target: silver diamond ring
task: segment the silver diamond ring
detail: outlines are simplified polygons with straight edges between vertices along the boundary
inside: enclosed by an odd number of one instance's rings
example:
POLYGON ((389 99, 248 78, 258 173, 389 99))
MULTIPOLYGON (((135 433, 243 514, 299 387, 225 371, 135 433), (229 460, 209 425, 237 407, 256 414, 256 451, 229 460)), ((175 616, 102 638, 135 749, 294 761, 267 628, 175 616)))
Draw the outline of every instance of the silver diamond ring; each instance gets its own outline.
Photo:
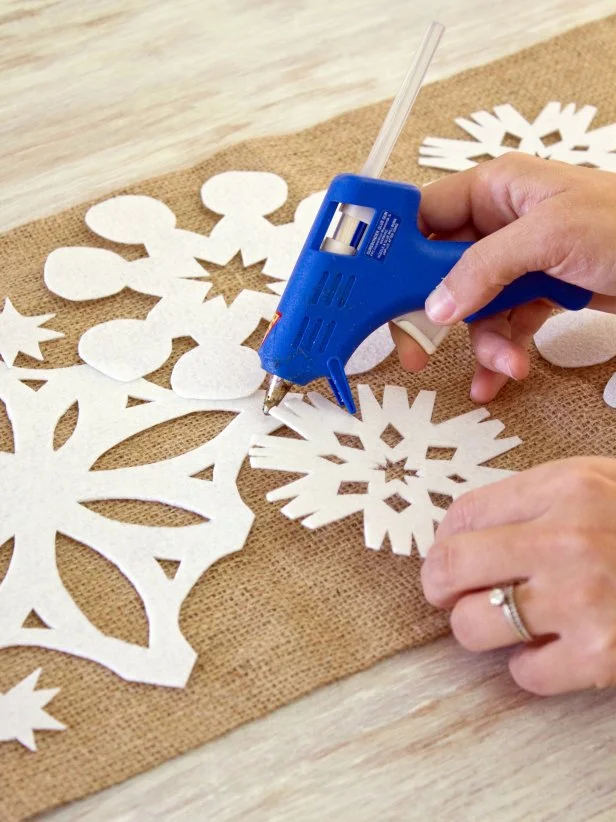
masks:
POLYGON ((515 597, 515 585, 511 584, 504 587, 495 587, 490 592, 489 598, 490 604, 501 608, 507 620, 515 632, 523 642, 527 643, 532 642, 534 638, 526 626, 518 610, 515 597))

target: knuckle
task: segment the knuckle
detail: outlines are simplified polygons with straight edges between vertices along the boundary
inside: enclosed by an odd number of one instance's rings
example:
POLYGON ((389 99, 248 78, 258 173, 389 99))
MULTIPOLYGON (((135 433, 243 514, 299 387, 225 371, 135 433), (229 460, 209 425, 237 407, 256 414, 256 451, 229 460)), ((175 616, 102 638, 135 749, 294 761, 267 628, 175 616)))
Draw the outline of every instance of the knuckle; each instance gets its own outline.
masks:
POLYGON ((476 495, 472 492, 467 492, 453 501, 449 507, 441 525, 446 534, 451 535, 469 530, 474 519, 474 513, 476 509, 476 495))
POLYGON ((471 271, 473 278, 472 283, 475 288, 478 280, 482 280, 485 284, 498 284, 496 280, 495 273, 498 269, 493 256, 486 247, 487 243, 480 240, 468 248, 462 256, 463 264, 467 271, 471 271))
POLYGON ((590 465, 584 462, 573 463, 563 475, 563 493, 569 497, 581 502, 593 501, 604 494, 605 490, 606 480, 590 465))
POLYGON ((449 593, 454 588, 455 572, 454 554, 450 542, 446 540, 433 546, 424 561, 421 571, 422 584, 426 598, 431 604, 439 606, 446 600, 449 593))
POLYGON ((581 577, 573 584, 568 597, 569 606, 572 612, 585 615, 593 612, 613 594, 612 587, 603 573, 599 569, 592 571, 587 569, 581 577))

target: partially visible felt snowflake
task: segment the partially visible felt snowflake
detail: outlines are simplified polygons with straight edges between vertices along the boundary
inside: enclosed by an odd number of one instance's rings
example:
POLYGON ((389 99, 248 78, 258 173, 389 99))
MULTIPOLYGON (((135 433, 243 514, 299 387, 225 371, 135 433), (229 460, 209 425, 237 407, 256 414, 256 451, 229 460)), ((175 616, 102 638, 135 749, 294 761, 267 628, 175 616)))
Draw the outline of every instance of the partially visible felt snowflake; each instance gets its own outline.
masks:
MULTIPOLYGON (((249 396, 261 384, 264 375, 256 353, 244 344, 263 319, 271 319, 325 193, 318 192, 300 201, 293 222, 276 226, 267 217, 287 201, 287 184, 280 176, 268 172, 226 171, 207 179, 200 192, 204 206, 221 217, 208 236, 178 228, 175 212, 157 199, 140 195, 118 195, 89 208, 84 219, 92 233, 115 243, 143 246, 147 255, 130 262, 113 250, 86 246, 57 248, 48 255, 44 268, 44 279, 48 289, 62 298, 77 302, 104 299, 128 289, 159 298, 145 319, 118 317, 85 330, 78 347, 81 359, 107 376, 123 382, 144 377, 161 367, 171 357, 173 340, 189 336, 198 346, 180 357, 171 378, 172 389, 180 396, 197 399, 221 399, 249 396), (268 292, 244 289, 230 302, 238 283, 237 274, 229 274, 229 291, 212 299, 213 291, 207 264, 226 266, 238 253, 244 266, 263 264, 264 284, 269 277, 268 292)), ((349 375, 371 370, 388 356, 395 348, 387 325, 373 333, 355 352, 346 367, 349 375)), ((6 345, 13 345, 14 335, 6 335, 6 345)), ((0 354, 3 341, 0 321, 0 354)), ((55 333, 37 329, 40 335, 55 333)))
POLYGON ((49 314, 34 316, 23 315, 15 309, 10 299, 6 296, 3 310, 0 314, 0 355, 8 366, 12 366, 17 356, 20 352, 42 362, 43 357, 40 347, 40 343, 54 340, 64 337, 63 333, 40 327, 55 317, 55 314, 49 314))
MULTIPOLYGON (((549 318, 533 337, 538 351, 548 362, 559 367, 568 368, 588 367, 604 363, 616 358, 616 315, 591 309, 583 309, 579 311, 563 311, 549 318)), ((603 397, 609 407, 616 407, 616 374, 614 374, 605 386, 603 397)))
POLYGON ((598 110, 594 106, 586 105, 576 111, 576 105, 572 103, 564 106, 558 102, 549 102, 534 120, 530 122, 510 104, 494 106, 494 115, 484 110, 470 114, 470 119, 456 118, 455 123, 474 140, 463 140, 427 137, 419 149, 419 165, 448 170, 461 171, 475 166, 479 158, 486 156, 495 158, 509 152, 515 151, 561 161, 576 165, 585 165, 616 172, 616 123, 588 131, 598 110))
POLYGON ((87 365, 53 369, 10 369, 0 362, 0 400, 5 405, 15 442, 12 451, 0 451, 0 552, 13 537, 14 547, 8 570, 0 585, 0 649, 21 645, 43 647, 96 661, 128 680, 177 687, 185 685, 197 656, 180 629, 180 611, 184 600, 205 571, 221 557, 242 549, 255 516, 240 497, 235 481, 255 432, 272 432, 280 423, 262 413, 262 391, 244 399, 213 401, 184 400, 171 391, 144 380, 122 383, 106 378, 87 365), (56 534, 66 535, 112 563, 132 585, 142 600, 150 628, 147 647, 106 634, 88 619, 64 583, 56 561, 56 534), (205 433, 199 446, 172 457, 153 453, 149 462, 96 470, 98 458, 118 445, 161 424, 202 411, 205 427, 209 410, 234 412, 231 422, 209 441, 205 433), (200 522, 183 526, 157 526, 119 521, 89 508, 88 503, 104 500, 131 500, 143 504, 154 502, 198 515, 200 522), (71 436, 57 448, 53 445, 57 424, 74 404, 77 408, 77 421, 71 436), (25 625, 32 610, 48 629, 25 625), (160 562, 171 561, 178 566, 173 578, 169 578, 160 562), (27 383, 32 380, 42 383, 36 390, 27 383), (197 476, 211 468, 211 478, 197 476))
POLYGON ((40 667, 4 694, 0 694, 0 742, 15 740, 32 751, 37 751, 34 735, 34 730, 65 730, 66 726, 42 709, 59 693, 60 688, 35 690, 42 669, 40 667))
POLYGON ((295 439, 266 435, 256 436, 250 451, 252 467, 297 473, 305 475, 269 493, 266 498, 271 501, 293 499, 281 511, 291 519, 301 518, 304 526, 315 529, 363 510, 365 543, 368 548, 380 549, 387 535, 395 554, 410 555, 414 541, 421 555, 425 556, 434 539, 434 524, 443 518, 447 503, 467 491, 509 476, 511 472, 482 465, 487 461, 519 445, 519 437, 496 439, 505 426, 498 420, 483 421, 490 415, 486 409, 479 409, 439 423, 431 422, 436 393, 421 390, 410 407, 406 389, 387 385, 380 405, 368 385, 359 385, 358 390, 361 419, 350 415, 315 392, 308 394, 311 404, 293 398, 271 413, 304 439, 295 439))

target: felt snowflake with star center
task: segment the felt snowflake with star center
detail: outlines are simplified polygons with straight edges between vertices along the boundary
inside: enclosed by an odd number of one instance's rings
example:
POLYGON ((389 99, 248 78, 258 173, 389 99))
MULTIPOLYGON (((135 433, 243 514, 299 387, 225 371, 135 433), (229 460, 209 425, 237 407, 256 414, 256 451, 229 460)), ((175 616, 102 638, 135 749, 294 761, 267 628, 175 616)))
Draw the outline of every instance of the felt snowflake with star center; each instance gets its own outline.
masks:
POLYGON ((304 476, 269 493, 266 499, 273 501, 291 499, 281 512, 292 519, 301 519, 304 526, 313 529, 362 511, 364 516, 365 546, 379 550, 388 535, 394 554, 410 555, 414 543, 423 557, 433 542, 435 524, 443 518, 448 503, 467 491, 509 476, 511 472, 483 464, 520 444, 519 437, 497 438, 505 426, 498 420, 486 420, 490 412, 481 408, 438 423, 432 422, 436 392, 421 391, 410 406, 406 389, 387 385, 381 405, 367 385, 360 385, 358 390, 361 419, 350 415, 315 392, 308 394, 310 403, 293 398, 270 413, 303 438, 297 439, 266 435, 255 437, 250 452, 252 467, 303 474, 304 476))
POLYGON ((469 118, 456 118, 455 123, 473 139, 469 140, 426 137, 419 150, 418 165, 454 171, 466 170, 476 165, 480 158, 495 158, 507 153, 516 151, 577 165, 583 165, 616 172, 616 123, 594 129, 590 128, 597 111, 596 107, 587 104, 578 109, 574 103, 563 105, 554 101, 548 103, 533 121, 528 120, 510 104, 494 106, 494 112, 480 111, 471 114, 469 118))

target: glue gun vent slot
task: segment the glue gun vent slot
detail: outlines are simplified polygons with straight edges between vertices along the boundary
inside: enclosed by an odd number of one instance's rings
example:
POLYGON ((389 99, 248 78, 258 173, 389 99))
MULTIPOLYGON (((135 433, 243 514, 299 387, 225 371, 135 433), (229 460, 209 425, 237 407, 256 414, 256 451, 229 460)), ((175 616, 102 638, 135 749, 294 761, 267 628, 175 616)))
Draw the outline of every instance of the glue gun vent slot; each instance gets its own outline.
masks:
POLYGON ((324 292, 324 296, 322 301, 326 306, 330 306, 334 298, 339 286, 342 279, 342 273, 337 273, 334 277, 331 286, 324 292))
POLYGON ((310 351, 312 348, 323 324, 323 319, 317 319, 310 330, 305 336, 305 340, 302 341, 302 348, 306 351, 310 351))
POLYGON ((327 271, 324 271, 322 274, 313 291, 310 300, 310 304, 313 305, 317 304, 321 296, 323 290, 327 281, 329 275, 327 271))
POLYGON ((298 348, 301 342, 308 325, 309 321, 308 316, 305 316, 302 321, 299 329, 293 341, 293 348, 296 349, 298 348))
POLYGON ((325 351, 330 339, 332 335, 336 324, 335 321, 331 321, 326 328, 324 333, 322 336, 319 348, 320 353, 323 353, 325 351))
POLYGON ((350 294, 356 279, 354 276, 348 277, 348 279, 340 296, 338 300, 338 305, 341 309, 345 306, 350 294))

